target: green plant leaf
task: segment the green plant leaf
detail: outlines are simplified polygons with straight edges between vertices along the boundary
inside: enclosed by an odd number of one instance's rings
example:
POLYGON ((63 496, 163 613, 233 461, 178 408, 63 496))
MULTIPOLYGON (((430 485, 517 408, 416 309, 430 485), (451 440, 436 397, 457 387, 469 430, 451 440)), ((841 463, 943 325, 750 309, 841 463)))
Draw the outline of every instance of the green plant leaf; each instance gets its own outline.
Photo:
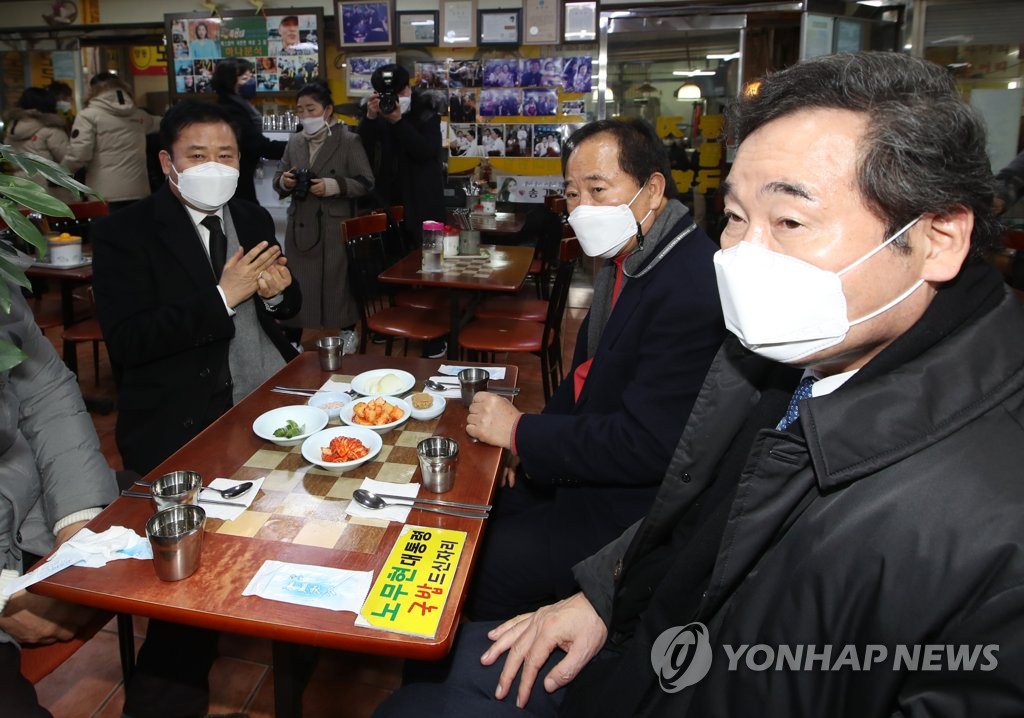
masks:
POLYGON ((87 186, 75 180, 64 167, 52 161, 37 155, 27 153, 20 157, 20 165, 29 176, 37 174, 41 175, 51 182, 83 194, 90 194, 98 196, 87 186))
POLYGON ((0 217, 16 235, 33 245, 44 257, 47 248, 45 240, 36 226, 21 213, 13 202, 4 198, 0 198, 0 217))
POLYGON ((13 368, 22 362, 26 357, 25 353, 9 342, 0 342, 0 371, 4 372, 13 368))
POLYGON ((0 296, 0 300, 3 300, 3 309, 5 312, 9 311, 10 304, 9 293, 9 285, 13 284, 30 290, 31 284, 22 269, 5 258, 0 257, 0 288, 0 292, 8 296, 0 296))
POLYGON ((48 194, 37 184, 29 180, 0 175, 0 194, 26 207, 31 210, 39 212, 47 216, 73 218, 74 214, 63 202, 48 194), (18 184, 11 181, 19 180, 18 184), (27 183, 28 187, 20 183, 27 183))

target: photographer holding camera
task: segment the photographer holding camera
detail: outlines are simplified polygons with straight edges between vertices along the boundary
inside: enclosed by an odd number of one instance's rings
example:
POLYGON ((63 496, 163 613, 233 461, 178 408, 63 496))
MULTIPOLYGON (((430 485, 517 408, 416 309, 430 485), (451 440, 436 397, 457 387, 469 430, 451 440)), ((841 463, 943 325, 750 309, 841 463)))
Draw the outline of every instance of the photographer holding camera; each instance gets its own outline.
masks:
POLYGON ((366 102, 364 118, 360 121, 357 131, 373 164, 381 199, 389 205, 404 205, 407 239, 412 247, 419 247, 422 222, 428 220, 444 222, 445 218, 444 195, 444 163, 439 111, 435 108, 429 91, 412 91, 409 72, 399 65, 389 64, 376 69, 370 79, 375 92, 366 102))
POLYGON ((301 328, 348 328, 358 320, 358 311, 348 286, 346 255, 338 234, 341 221, 353 216, 353 200, 367 194, 373 187, 374 177, 359 137, 334 119, 334 107, 328 88, 323 83, 310 83, 297 93, 296 113, 303 129, 290 137, 272 184, 281 197, 291 194, 285 240, 285 248, 289 268, 303 288, 303 305, 297 316, 285 322, 285 326, 298 329, 301 337, 301 328))

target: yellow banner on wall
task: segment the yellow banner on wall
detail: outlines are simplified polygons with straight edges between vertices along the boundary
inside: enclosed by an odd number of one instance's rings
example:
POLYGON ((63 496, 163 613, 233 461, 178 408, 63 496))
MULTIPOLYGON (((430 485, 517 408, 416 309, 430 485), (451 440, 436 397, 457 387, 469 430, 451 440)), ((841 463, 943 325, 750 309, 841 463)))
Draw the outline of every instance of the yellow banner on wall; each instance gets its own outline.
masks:
POLYGON ((82 24, 95 24, 100 22, 100 15, 99 0, 79 0, 80 11, 79 13, 82 24))

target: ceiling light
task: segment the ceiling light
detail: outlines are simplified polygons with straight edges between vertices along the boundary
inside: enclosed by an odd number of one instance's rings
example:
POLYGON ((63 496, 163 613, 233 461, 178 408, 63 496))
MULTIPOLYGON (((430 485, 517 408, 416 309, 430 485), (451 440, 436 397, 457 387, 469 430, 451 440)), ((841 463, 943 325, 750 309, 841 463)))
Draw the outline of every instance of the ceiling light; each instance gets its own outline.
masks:
POLYGON ((686 83, 677 89, 676 94, 676 99, 682 101, 696 101, 702 99, 702 92, 700 87, 693 83, 686 83))
POLYGON ((726 54, 709 54, 705 57, 710 60, 713 59, 727 61, 741 58, 741 53, 738 51, 732 53, 726 54))

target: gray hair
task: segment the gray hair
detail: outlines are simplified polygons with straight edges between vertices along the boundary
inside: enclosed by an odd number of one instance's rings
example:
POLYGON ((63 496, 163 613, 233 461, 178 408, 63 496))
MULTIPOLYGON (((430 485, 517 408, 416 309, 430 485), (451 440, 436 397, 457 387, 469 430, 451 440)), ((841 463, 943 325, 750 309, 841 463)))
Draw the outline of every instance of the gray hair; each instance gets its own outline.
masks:
POLYGON ((994 243, 1001 230, 993 214, 994 182, 986 151, 985 128, 980 118, 960 97, 949 71, 935 64, 892 51, 837 54, 810 59, 764 77, 757 92, 745 96, 730 109, 729 133, 739 143, 768 122, 801 110, 820 108, 847 110, 864 114, 869 121, 858 163, 858 188, 869 207, 887 224, 887 236, 922 214, 946 216, 963 207, 973 212, 972 252, 977 253, 994 243))

